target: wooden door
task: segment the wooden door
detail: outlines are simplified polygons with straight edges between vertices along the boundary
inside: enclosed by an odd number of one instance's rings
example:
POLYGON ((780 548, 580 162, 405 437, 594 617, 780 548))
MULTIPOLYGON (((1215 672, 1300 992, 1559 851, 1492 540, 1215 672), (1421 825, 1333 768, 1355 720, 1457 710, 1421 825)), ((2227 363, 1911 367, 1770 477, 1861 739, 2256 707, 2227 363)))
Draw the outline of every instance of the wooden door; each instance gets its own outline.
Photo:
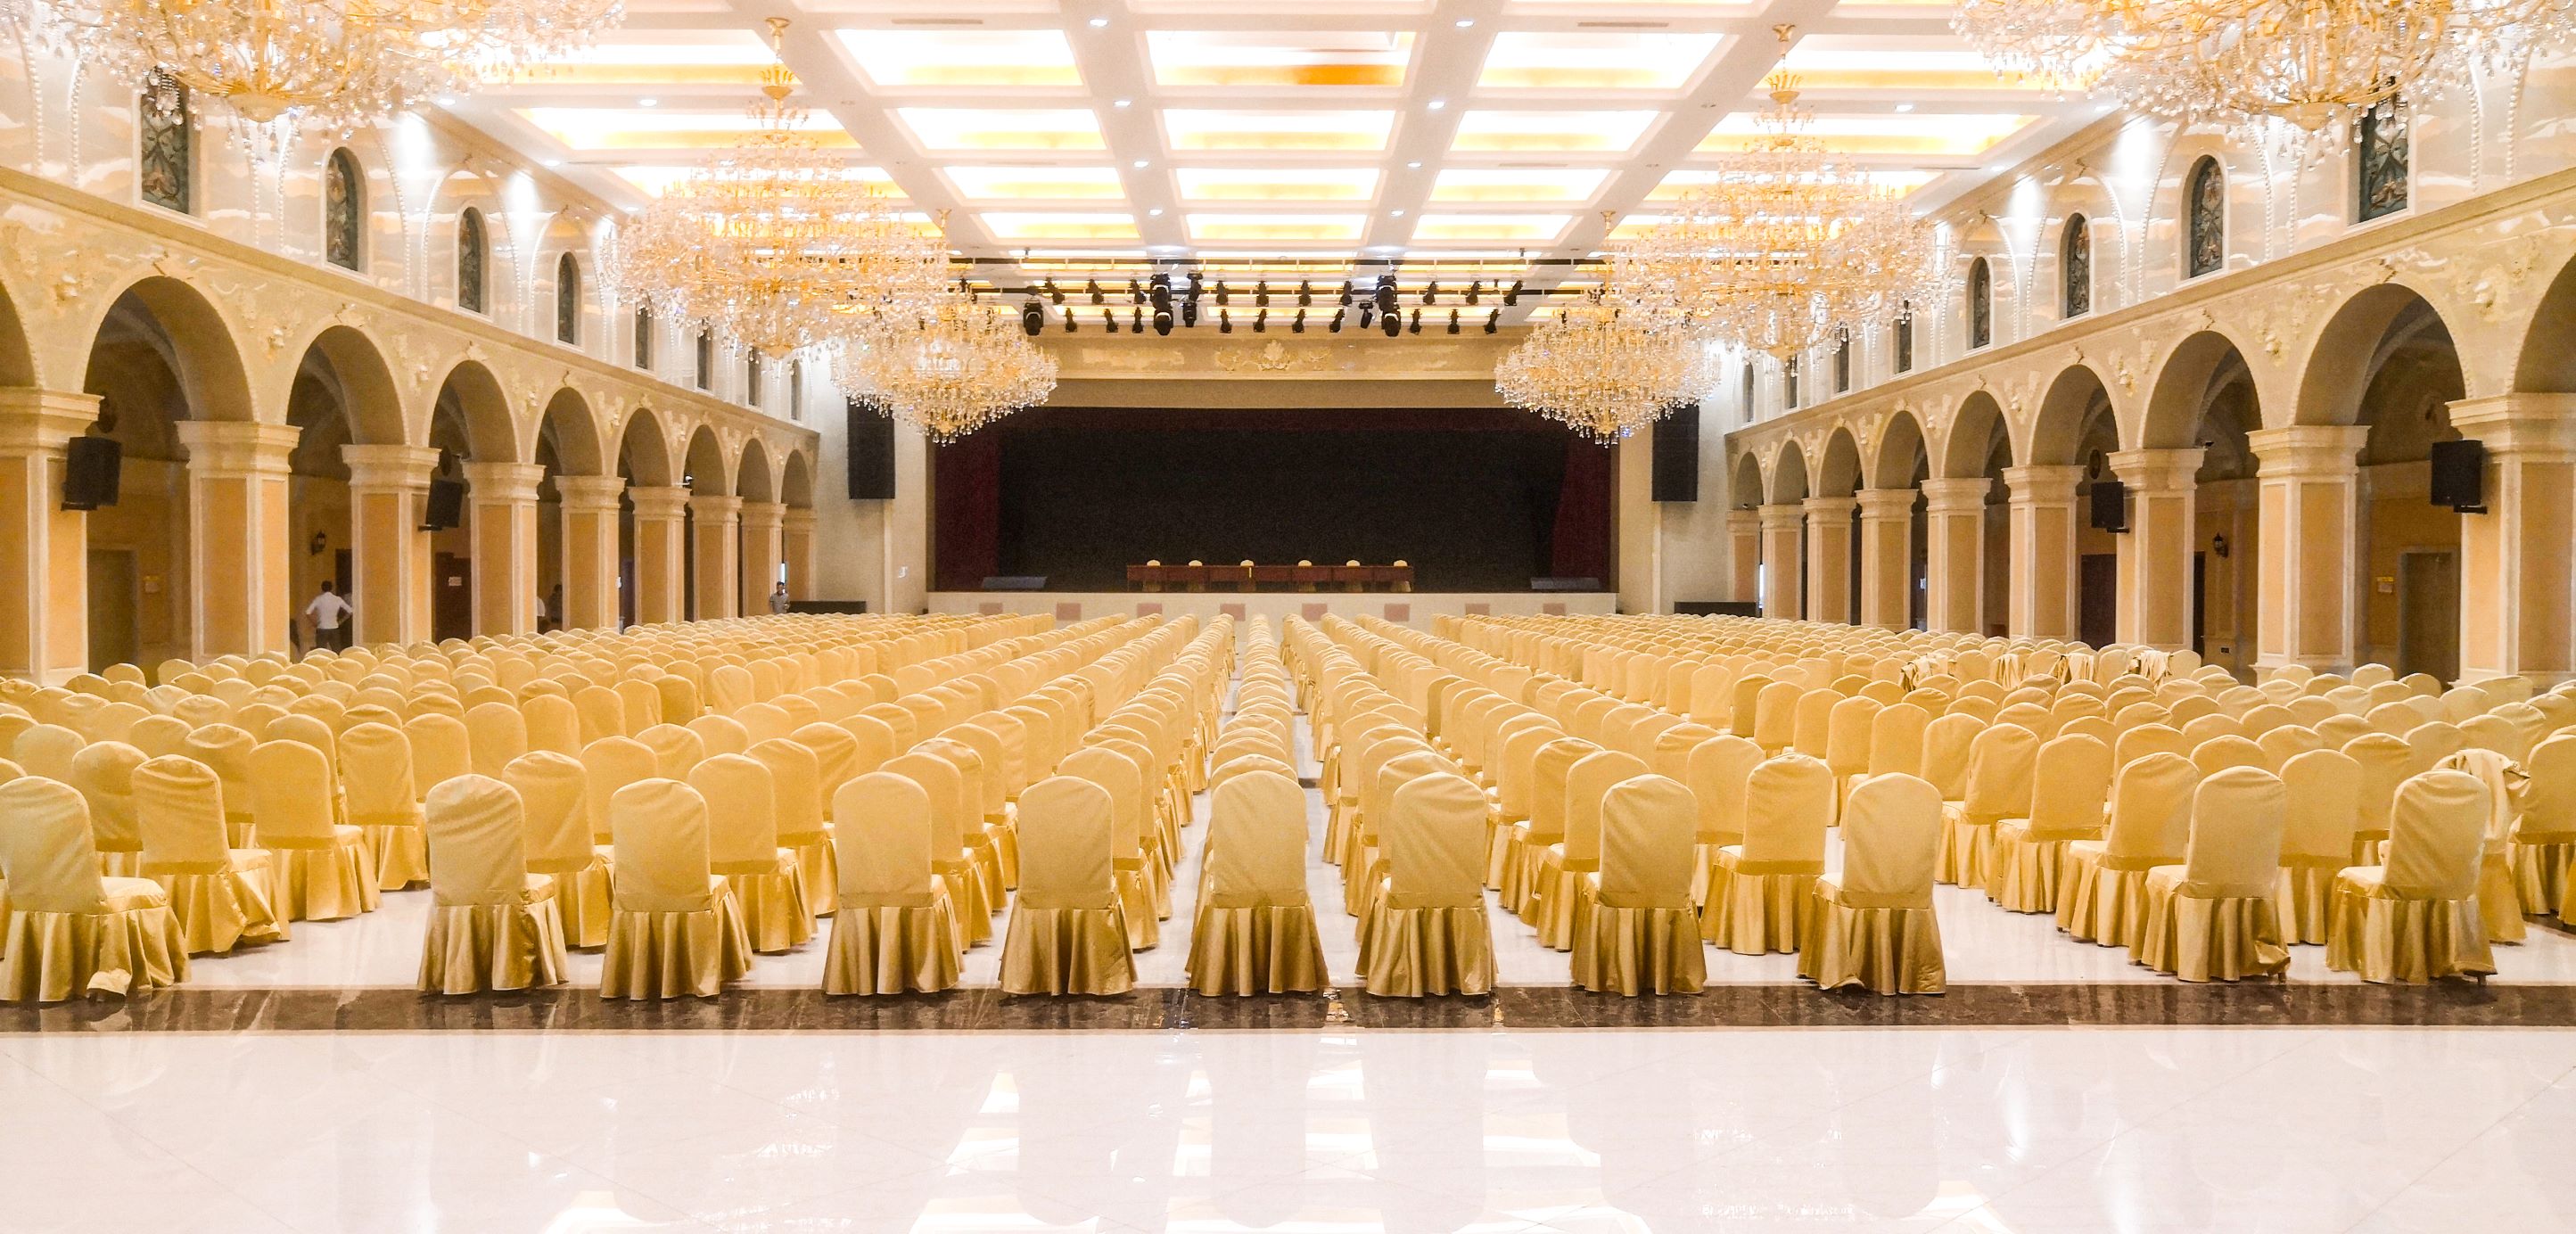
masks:
POLYGON ((87 630, 88 666, 93 673, 118 663, 139 662, 138 571, 136 554, 130 550, 92 549, 87 554, 87 630))
POLYGON ((2401 674, 2429 673, 2447 684, 2456 681, 2459 667, 2460 591, 2457 554, 2446 550, 2402 553, 2399 568, 2400 641, 2397 671, 2401 674))
POLYGON ((2117 640, 2117 606, 2118 560, 2116 553, 2084 554, 2080 562, 2078 639, 2097 648, 2109 645, 2117 640))
POLYGON ((473 633, 473 613, 469 558, 442 552, 434 554, 432 586, 433 592, 433 638, 438 640, 471 638, 473 633))

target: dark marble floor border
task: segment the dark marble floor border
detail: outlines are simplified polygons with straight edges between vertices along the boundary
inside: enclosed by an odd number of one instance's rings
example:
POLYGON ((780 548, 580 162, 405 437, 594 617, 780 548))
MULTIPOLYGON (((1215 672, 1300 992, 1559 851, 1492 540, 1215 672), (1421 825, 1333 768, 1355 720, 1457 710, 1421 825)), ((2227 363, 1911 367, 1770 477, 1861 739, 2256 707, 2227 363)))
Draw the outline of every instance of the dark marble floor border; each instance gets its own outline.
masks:
POLYGON ((1696 996, 1629 999, 1563 988, 1511 987, 1480 998, 1385 999, 1345 990, 1304 997, 1209 998, 1182 989, 1156 988, 1110 998, 1009 998, 992 989, 892 998, 828 998, 815 991, 748 987, 714 999, 645 1004, 605 1001, 586 988, 460 998, 431 997, 400 989, 175 989, 125 1001, 0 1007, 0 1033, 57 1032, 275 1033, 468 1030, 534 1032, 735 1031, 809 1032, 960 1031, 1389 1030, 2270 1026, 2576 1027, 2576 986, 2448 983, 2432 986, 2118 984, 1957 984, 1944 996, 1891 998, 1819 991, 1806 985, 1723 985, 1696 996))

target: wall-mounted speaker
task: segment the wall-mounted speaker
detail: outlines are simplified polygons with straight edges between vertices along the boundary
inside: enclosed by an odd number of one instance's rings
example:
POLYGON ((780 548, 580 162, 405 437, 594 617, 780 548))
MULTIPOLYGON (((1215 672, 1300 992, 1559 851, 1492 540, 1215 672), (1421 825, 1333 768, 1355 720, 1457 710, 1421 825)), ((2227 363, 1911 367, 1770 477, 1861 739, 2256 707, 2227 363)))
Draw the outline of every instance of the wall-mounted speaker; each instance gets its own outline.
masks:
POLYGON ((2430 449, 2430 477, 2429 496, 2432 504, 2447 507, 2462 514, 2482 514, 2487 512, 2484 496, 2484 470, 2486 455, 2482 442, 2476 439, 2434 443, 2430 449))
POLYGON ((894 428, 892 420, 853 400, 847 403, 848 492, 852 500, 887 500, 895 497, 894 428))
POLYGON ((1691 503, 1697 501, 1699 469, 1700 409, 1696 403, 1687 404, 1653 425, 1651 483, 1651 499, 1657 502, 1691 503))
POLYGON ((459 527, 463 521, 463 510, 467 487, 462 481, 435 476, 429 483, 423 512, 421 530, 434 532, 459 527))
POLYGON ((2101 479, 2092 482, 2090 492, 2090 526, 2095 529, 2115 533, 2128 532, 2125 483, 2117 480, 2101 479))
POLYGON ((62 509, 73 511, 89 511, 118 504, 121 475, 121 444, 110 437, 85 435, 69 439, 67 444, 63 486, 62 509))

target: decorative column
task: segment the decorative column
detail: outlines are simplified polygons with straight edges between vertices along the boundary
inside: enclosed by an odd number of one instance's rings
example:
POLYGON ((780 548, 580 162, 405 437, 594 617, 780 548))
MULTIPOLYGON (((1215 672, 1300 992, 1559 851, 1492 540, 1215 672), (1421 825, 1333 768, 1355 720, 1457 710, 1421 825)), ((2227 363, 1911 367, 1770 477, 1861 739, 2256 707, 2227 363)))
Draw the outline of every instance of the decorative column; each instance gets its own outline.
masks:
POLYGON ((1927 541, 1926 582, 1926 625, 1931 632, 1983 633, 1983 618, 1986 498, 1992 482, 1984 477, 1952 479, 1929 479, 1920 484, 1926 500, 1927 541))
POLYGON ((2461 517, 2461 673, 2464 680, 2519 674, 2546 688, 2576 674, 2576 623, 2571 623, 2571 606, 2576 600, 2576 438, 2576 396, 2561 394, 2514 394, 2449 404, 2450 424, 2465 437, 2482 442, 2487 453, 2483 512, 2461 517))
POLYGON ((784 515, 787 508, 781 503, 743 501, 740 511, 740 613, 747 616, 767 614, 770 595, 778 579, 778 566, 784 559, 784 515))
POLYGON ((1806 613, 1811 620, 1849 624, 1852 614, 1851 588, 1852 520, 1859 503, 1851 497, 1808 498, 1803 504, 1807 540, 1806 613))
POLYGON ((641 625, 684 621, 685 516, 690 498, 689 490, 680 486, 629 487, 626 494, 634 512, 633 540, 637 579, 636 621, 641 625))
POLYGON ((1726 516, 1730 567, 1730 597, 1737 602, 1750 603, 1757 600, 1759 592, 1761 545, 1760 515, 1753 506, 1729 510, 1726 516))
POLYGON ((2352 613, 2358 514, 2357 456, 2369 433, 2361 426, 2294 426, 2250 432, 2247 439, 2258 463, 2261 587, 2257 604, 2257 666, 2264 668, 2297 663, 2318 671, 2343 671, 2352 667, 2355 647, 2352 613))
POLYGON ((737 616, 736 600, 739 558, 739 516, 743 503, 737 496, 692 496, 687 504, 695 525, 695 587, 696 611, 691 618, 705 620, 737 616))
POLYGON ((525 634, 535 632, 539 580, 537 564, 537 488, 545 476, 541 465, 503 462, 467 462, 463 468, 469 487, 472 586, 477 635, 525 634))
POLYGON ((789 507, 783 515, 783 558, 787 565, 789 593, 793 600, 815 599, 817 536, 819 517, 813 509, 789 507))
POLYGON ((82 434, 98 415, 97 396, 9 387, 0 391, 0 677, 17 677, 57 685, 88 669, 88 574, 86 513, 61 509, 61 482, 67 441, 82 434))
POLYGON ((566 628, 613 629, 619 620, 620 548, 620 499, 626 483, 617 476, 559 476, 555 477, 563 526, 564 621, 566 628))
POLYGON ((2008 489, 2008 630, 2013 637, 2074 639, 2078 629, 2076 603, 2081 572, 2077 554, 2076 488, 2084 476, 2080 466, 2007 467, 2002 474, 2008 489))
POLYGON ((1802 616, 1802 570, 1803 508, 1797 504, 1763 505, 1759 511, 1762 545, 1762 616, 1792 619, 1802 616))
POLYGON ((2122 643, 2143 645, 2166 651, 2200 649, 2192 645, 2194 624, 2193 556, 2198 537, 2195 510, 2197 476, 2205 451, 2195 448, 2112 452, 2107 459, 2128 491, 2127 534, 2118 535, 2117 638, 2122 643))
POLYGON ((435 448, 397 445, 347 445, 340 451, 350 473, 353 574, 351 601, 356 640, 363 643, 424 641, 430 638, 433 599, 431 537, 422 527, 423 501, 441 453, 435 448))
POLYGON ((200 661, 232 652, 250 656, 291 651, 289 632, 300 611, 292 595, 288 508, 291 452, 302 434, 298 427, 242 421, 183 421, 174 426, 189 456, 189 494, 193 543, 192 659, 200 661))
POLYGON ((1860 622, 1892 630, 1910 627, 1911 553, 1911 520, 1915 489, 1864 490, 1856 496, 1861 514, 1861 577, 1860 622))

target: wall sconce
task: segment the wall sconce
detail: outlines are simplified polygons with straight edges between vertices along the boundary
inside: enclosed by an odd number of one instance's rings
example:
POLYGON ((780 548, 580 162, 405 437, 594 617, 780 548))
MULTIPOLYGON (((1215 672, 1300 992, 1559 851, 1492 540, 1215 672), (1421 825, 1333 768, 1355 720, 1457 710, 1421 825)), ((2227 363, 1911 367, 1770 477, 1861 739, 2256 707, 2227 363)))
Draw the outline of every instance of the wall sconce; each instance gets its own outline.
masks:
POLYGON ((2213 536, 2211 544, 2211 550, 2218 558, 2225 559, 2231 554, 2228 541, 2224 534, 2220 533, 2213 536))
POLYGON ((329 541, 326 533, 321 531, 315 531, 308 544, 308 554, 314 556, 320 556, 328 550, 329 541))

